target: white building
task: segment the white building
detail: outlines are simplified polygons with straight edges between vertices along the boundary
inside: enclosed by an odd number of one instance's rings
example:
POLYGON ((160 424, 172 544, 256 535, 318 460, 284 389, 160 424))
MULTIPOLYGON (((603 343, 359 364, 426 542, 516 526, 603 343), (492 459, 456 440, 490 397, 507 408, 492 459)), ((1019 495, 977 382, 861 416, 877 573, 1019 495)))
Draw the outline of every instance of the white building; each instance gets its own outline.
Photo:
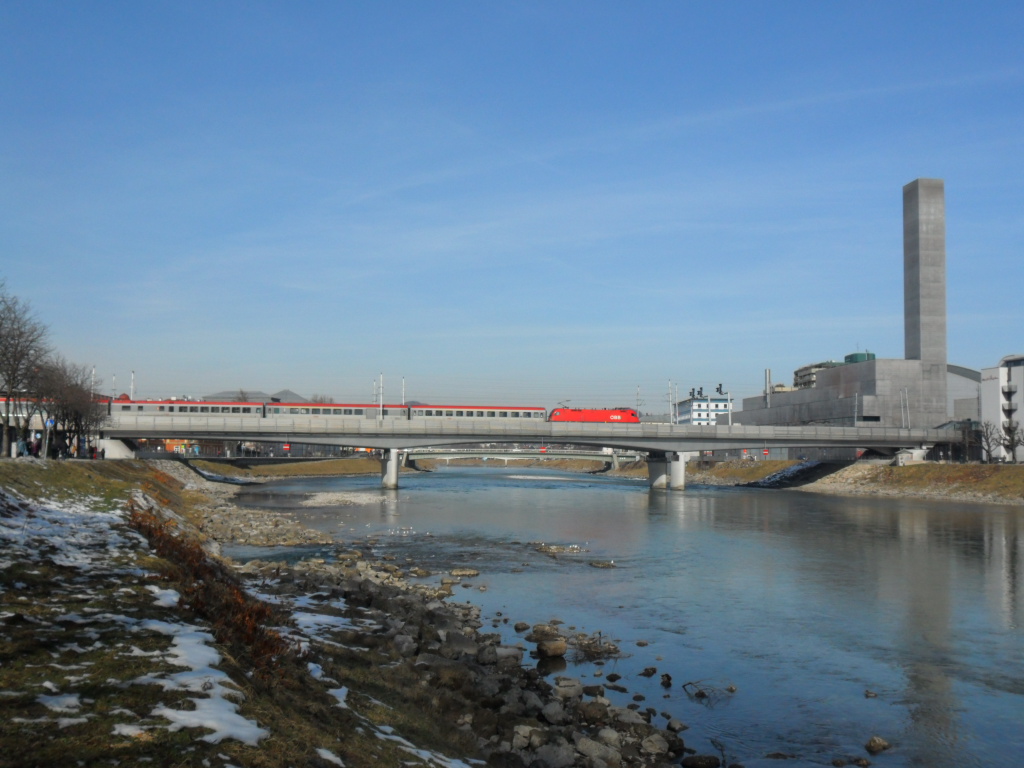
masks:
POLYGON ((720 395, 710 395, 706 396, 695 396, 676 403, 676 424, 704 426, 720 423, 726 424, 731 423, 730 415, 732 408, 731 398, 720 395))
MULTIPOLYGON (((1003 358, 997 367, 982 369, 980 389, 980 412, 983 430, 986 422, 998 426, 1004 436, 1007 430, 1020 428, 1020 414, 1024 409, 1024 355, 1010 355, 1003 358)), ((993 453, 993 458, 1009 460, 1008 452, 999 446, 993 453)), ((1024 459, 1024 445, 1016 449, 1016 457, 1018 461, 1024 459)))

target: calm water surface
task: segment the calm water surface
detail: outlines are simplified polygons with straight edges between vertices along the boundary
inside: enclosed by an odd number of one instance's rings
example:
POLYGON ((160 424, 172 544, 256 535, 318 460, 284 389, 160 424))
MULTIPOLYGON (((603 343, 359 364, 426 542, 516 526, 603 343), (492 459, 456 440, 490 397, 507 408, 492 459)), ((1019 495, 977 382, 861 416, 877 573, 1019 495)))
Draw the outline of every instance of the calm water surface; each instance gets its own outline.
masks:
MULTIPOLYGON (((829 765, 834 757, 866 756, 862 745, 875 733, 894 743, 891 751, 870 759, 883 766, 1010 766, 1024 761, 1024 510, 936 501, 837 497, 796 492, 690 486, 685 492, 652 492, 640 481, 540 471, 454 468, 427 474, 403 474, 398 492, 383 492, 374 476, 280 481, 246 490, 239 503, 296 511, 302 520, 347 542, 377 539, 376 549, 440 573, 458 565, 482 571, 451 599, 476 602, 509 643, 518 641, 511 625, 560 619, 576 630, 611 635, 628 655, 602 667, 623 675, 629 694, 608 694, 624 706, 637 692, 646 698, 639 705, 676 716, 692 727, 683 735, 689 747, 730 757, 747 765, 829 765), (352 506, 299 507, 309 493, 351 491, 362 502, 352 506), (582 546, 583 553, 553 557, 536 551, 537 542, 582 546), (698 680, 714 694, 703 702, 689 697, 681 684, 698 680), (772 750, 797 756, 783 764, 763 757, 772 750), (658 684, 661 672, 671 674, 674 686, 667 691, 658 684), (591 561, 614 561, 615 568, 592 568, 591 561), (659 671, 652 679, 637 674, 651 665, 659 671)), ((596 666, 580 663, 564 673, 596 682, 596 666)))

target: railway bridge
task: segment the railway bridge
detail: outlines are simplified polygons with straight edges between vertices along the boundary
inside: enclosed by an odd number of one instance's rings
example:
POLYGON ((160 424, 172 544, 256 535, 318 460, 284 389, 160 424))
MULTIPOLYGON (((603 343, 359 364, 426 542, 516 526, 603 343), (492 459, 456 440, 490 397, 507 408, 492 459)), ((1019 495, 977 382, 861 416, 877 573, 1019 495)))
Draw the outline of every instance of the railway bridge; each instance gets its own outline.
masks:
POLYGON ((572 445, 642 451, 646 453, 651 488, 682 489, 685 485, 685 462, 680 454, 699 450, 788 447, 850 447, 892 452, 905 448, 925 448, 950 441, 950 433, 943 430, 872 427, 800 426, 754 426, 734 425, 700 426, 651 423, 625 424, 549 422, 538 419, 522 419, 499 423, 492 420, 400 420, 283 415, 277 416, 155 415, 113 412, 99 432, 101 439, 127 441, 142 439, 214 439, 232 441, 271 441, 381 449, 386 454, 382 466, 382 486, 397 489, 399 467, 410 450, 429 447, 447 447, 496 443, 524 443, 550 445, 572 445))

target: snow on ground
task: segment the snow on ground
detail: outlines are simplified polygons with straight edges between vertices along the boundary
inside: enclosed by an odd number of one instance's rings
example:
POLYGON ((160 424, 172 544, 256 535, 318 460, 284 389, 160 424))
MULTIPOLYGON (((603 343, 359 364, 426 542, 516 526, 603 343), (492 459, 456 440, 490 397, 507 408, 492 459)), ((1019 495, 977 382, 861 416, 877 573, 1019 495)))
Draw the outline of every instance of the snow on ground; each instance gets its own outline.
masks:
MULTIPOLYGON (((149 584, 134 589, 126 585, 156 576, 139 566, 139 557, 148 553, 148 542, 126 526, 126 513, 121 510, 102 510, 98 499, 31 504, 0 491, 0 571, 57 565, 72 572, 64 584, 54 583, 51 590, 70 602, 86 603, 96 597, 81 585, 91 579, 110 584, 110 593, 127 602, 119 613, 87 607, 74 611, 39 611, 32 615, 0 609, 0 620, 12 619, 30 624, 41 633, 72 629, 75 639, 59 647, 60 653, 84 655, 96 651, 112 652, 126 659, 152 659, 154 668, 170 665, 175 671, 154 671, 124 682, 131 685, 158 685, 164 690, 188 694, 191 711, 159 704, 143 717, 127 708, 116 708, 105 715, 125 718, 111 727, 112 736, 137 739, 156 729, 202 728, 211 731, 199 738, 215 744, 229 738, 255 746, 270 732, 239 714, 236 702, 243 696, 227 675, 215 667, 222 660, 210 633, 202 626, 181 621, 177 608, 180 596, 176 591, 149 584), (148 593, 153 611, 164 614, 162 619, 132 617, 136 609, 128 605, 135 595, 148 593), (168 638, 169 646, 145 652, 128 639, 132 636, 168 638)), ((256 595, 290 610, 295 625, 279 630, 303 650, 319 644, 341 645, 331 637, 335 631, 374 627, 374 622, 340 616, 346 609, 345 601, 312 595, 279 596, 256 595)), ((16 719, 26 723, 51 723, 59 729, 82 723, 96 716, 89 707, 96 702, 82 696, 76 685, 89 686, 88 663, 62 664, 50 664, 60 673, 82 669, 82 675, 66 675, 36 684, 47 693, 0 689, 0 697, 30 696, 50 713, 50 717, 16 719)), ((478 761, 466 762, 416 747, 386 726, 377 725, 353 710, 347 687, 323 675, 322 667, 310 661, 309 670, 341 707, 354 712, 367 731, 398 745, 415 762, 442 768, 467 768, 478 761)), ((327 749, 316 750, 324 762, 344 766, 342 759, 327 749)), ((13 590, 24 589, 25 584, 8 579, 13 590)))
MULTIPOLYGON (((45 619, 33 617, 40 630, 76 625, 81 636, 94 642, 84 649, 79 643, 66 644, 62 649, 81 653, 106 646, 100 639, 113 628, 133 633, 154 633, 171 638, 171 645, 165 652, 146 653, 131 645, 125 656, 148 656, 182 669, 173 673, 155 673, 137 678, 133 683, 160 685, 163 689, 193 693, 194 712, 157 706, 149 715, 170 721, 169 730, 191 727, 211 729, 202 739, 215 743, 229 737, 253 746, 270 733, 239 714, 233 700, 242 696, 225 673, 215 668, 222 658, 213 645, 213 636, 200 626, 180 621, 174 611, 180 597, 176 591, 148 585, 156 606, 168 610, 167 620, 141 620, 130 616, 99 611, 61 614, 45 619)), ((5 495, 6 509, 19 511, 0 519, 0 550, 6 555, 0 562, 0 570, 36 562, 48 562, 84 575, 146 575, 135 565, 138 554, 149 549, 145 539, 126 527, 124 511, 96 511, 97 501, 89 498, 78 502, 47 502, 36 507, 5 495)), ((41 685, 53 695, 39 695, 36 700, 55 713, 80 714, 86 705, 74 691, 47 681, 41 685)), ((136 734, 135 729, 155 727, 126 723, 115 725, 114 734, 136 734)), ((59 728, 82 721, 82 717, 57 720, 59 728)), ((89 600, 93 596, 74 592, 67 596, 74 600, 89 600)), ((15 617, 13 612, 3 611, 2 618, 15 617)), ((73 689, 75 679, 64 677, 73 689)))

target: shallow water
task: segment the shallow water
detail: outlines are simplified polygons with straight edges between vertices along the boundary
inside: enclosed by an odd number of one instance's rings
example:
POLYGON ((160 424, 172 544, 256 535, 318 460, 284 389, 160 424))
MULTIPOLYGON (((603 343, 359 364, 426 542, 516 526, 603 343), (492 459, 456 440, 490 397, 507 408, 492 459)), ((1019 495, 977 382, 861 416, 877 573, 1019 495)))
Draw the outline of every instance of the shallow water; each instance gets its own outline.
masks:
MULTIPOLYGON (((781 765, 763 755, 780 751, 796 756, 784 766, 828 765, 834 757, 866 756, 863 746, 874 733, 893 743, 893 750, 871 758, 875 766, 1014 766, 1024 751, 1024 512, 1018 508, 920 500, 828 496, 798 492, 690 486, 683 492, 650 492, 642 481, 531 470, 453 469, 401 476, 402 489, 385 493, 374 476, 288 480, 245 489, 240 504, 293 510, 307 525, 329 531, 345 542, 377 539, 376 550, 440 573, 461 565, 482 571, 451 598, 477 603, 510 643, 518 640, 511 625, 560 619, 578 630, 611 636, 629 656, 603 665, 571 664, 565 673, 598 683, 597 673, 619 672, 630 693, 608 695, 623 705, 642 695, 640 706, 670 714, 692 726, 683 736, 688 746, 751 765, 781 765), (308 493, 353 491, 360 504, 302 508, 308 493), (584 551, 554 557, 537 552, 537 543, 579 546, 584 551), (697 701, 680 686, 696 680, 713 695, 697 701), (670 690, 659 685, 661 672, 673 677, 670 690), (658 668, 651 679, 637 675, 645 666, 658 668), (591 562, 611 562, 615 568, 592 568, 591 562)), ((267 554, 236 550, 236 556, 267 554)))

